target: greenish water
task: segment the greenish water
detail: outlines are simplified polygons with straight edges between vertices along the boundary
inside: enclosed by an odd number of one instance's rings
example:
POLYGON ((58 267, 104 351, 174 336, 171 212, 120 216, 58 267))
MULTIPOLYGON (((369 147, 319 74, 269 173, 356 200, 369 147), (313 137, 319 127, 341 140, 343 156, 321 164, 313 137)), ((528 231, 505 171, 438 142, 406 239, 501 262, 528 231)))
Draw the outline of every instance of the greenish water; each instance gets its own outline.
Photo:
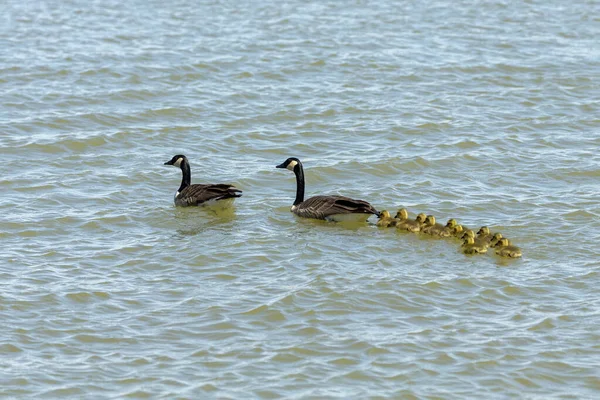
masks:
POLYGON ((259 2, 129 1, 5 2, 0 20, 0 297, 0 398, 342 398, 596 398, 600 397, 599 207, 600 146, 600 2, 433 1, 422 4, 387 1, 259 2), (341 194, 370 201, 376 208, 431 213, 443 222, 452 216, 471 228, 486 225, 510 238, 524 250, 521 260, 504 260, 490 254, 474 258, 461 254, 458 242, 377 229, 373 224, 352 227, 296 219, 289 211, 295 192, 294 174, 273 168, 290 156, 300 157, 305 166, 308 194, 341 194), (230 212, 174 208, 172 199, 181 179, 179 170, 161 165, 180 152, 190 158, 193 183, 230 182, 245 191, 230 212))

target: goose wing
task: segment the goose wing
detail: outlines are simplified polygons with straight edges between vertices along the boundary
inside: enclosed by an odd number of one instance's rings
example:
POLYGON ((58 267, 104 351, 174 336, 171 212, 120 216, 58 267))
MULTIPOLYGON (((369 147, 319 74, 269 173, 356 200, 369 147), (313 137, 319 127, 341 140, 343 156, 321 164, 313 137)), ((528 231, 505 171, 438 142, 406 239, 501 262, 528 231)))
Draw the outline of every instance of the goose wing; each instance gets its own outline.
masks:
POLYGON ((176 201, 179 205, 190 206, 200 205, 203 203, 210 201, 222 200, 230 198, 240 197, 242 195, 242 191, 229 184, 195 184, 187 187, 181 191, 177 197, 176 201))
POLYGON ((314 196, 297 205, 293 211, 301 217, 324 219, 332 215, 343 214, 352 214, 356 213, 363 214, 372 214, 379 215, 379 213, 372 205, 365 201, 352 199, 344 196, 314 196))

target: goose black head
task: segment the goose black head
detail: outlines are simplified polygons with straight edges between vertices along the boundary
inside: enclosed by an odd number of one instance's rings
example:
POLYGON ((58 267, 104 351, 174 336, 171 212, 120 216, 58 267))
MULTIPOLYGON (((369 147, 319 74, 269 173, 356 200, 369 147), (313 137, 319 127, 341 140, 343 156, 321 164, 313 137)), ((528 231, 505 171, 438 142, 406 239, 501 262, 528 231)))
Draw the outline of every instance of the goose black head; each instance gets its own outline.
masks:
POLYGON ((281 164, 277 165, 276 164, 276 168, 285 168, 294 171, 294 169, 297 165, 301 165, 301 164, 299 159, 294 157, 290 157, 281 164))
POLYGON ((182 155, 175 155, 171 160, 164 163, 164 165, 172 165, 178 167, 180 167, 182 162, 185 160, 187 161, 187 160, 186 156, 182 155))

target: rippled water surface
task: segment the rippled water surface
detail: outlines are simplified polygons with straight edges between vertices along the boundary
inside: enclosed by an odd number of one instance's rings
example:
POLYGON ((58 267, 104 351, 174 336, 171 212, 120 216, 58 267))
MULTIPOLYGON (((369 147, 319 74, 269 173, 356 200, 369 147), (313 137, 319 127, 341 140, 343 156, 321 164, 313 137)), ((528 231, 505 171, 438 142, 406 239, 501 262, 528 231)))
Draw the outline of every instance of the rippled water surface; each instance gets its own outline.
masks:
POLYGON ((314 1, 13 1, 4 2, 0 20, 0 363, 0 398, 293 398, 297 399, 402 398, 589 398, 600 398, 600 250, 600 182, 600 4, 596 1, 314 1), (291 155, 304 160, 308 195, 337 193, 370 201, 378 209, 433 213, 442 222, 453 216, 469 227, 490 226, 524 249, 522 260, 462 255, 457 241, 426 238, 367 225, 345 226, 295 218, 289 211, 295 190, 293 173, 273 168, 291 155), (230 182, 245 191, 228 212, 174 208, 172 199, 182 176, 177 169, 162 164, 180 152, 190 158, 193 182, 230 182))

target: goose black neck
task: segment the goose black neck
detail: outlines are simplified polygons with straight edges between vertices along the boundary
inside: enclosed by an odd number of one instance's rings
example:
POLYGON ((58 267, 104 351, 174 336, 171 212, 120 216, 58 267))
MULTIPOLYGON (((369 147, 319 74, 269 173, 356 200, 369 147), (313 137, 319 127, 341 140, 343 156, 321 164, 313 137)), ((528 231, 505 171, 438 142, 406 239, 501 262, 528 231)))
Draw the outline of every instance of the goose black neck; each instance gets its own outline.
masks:
POLYGON ((293 204, 297 205, 303 202, 304 200, 305 183, 303 169, 302 164, 298 163, 294 168, 294 172, 296 176, 297 187, 296 198, 293 204))
POLYGON ((182 180, 181 185, 178 191, 180 192, 191 184, 191 171, 190 166, 187 160, 183 159, 181 162, 180 167, 182 171, 182 180))

